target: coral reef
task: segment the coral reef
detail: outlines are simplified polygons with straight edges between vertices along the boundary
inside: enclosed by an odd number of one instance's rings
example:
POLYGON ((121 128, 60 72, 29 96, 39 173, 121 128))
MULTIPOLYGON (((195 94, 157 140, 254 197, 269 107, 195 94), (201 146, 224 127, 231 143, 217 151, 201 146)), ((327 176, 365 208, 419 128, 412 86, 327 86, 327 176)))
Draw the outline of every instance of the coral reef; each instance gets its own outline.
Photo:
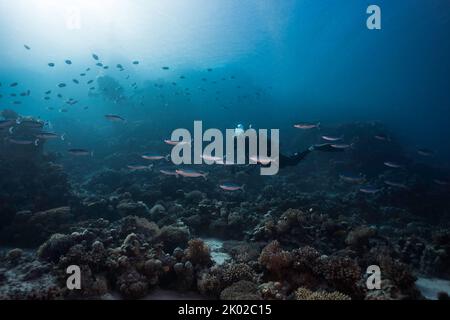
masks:
POLYGON ((233 284, 229 287, 225 288, 221 293, 220 298, 223 300, 261 300, 259 295, 257 286, 253 283, 248 281, 243 280, 233 284))
MULTIPOLYGON (((163 164, 155 164, 155 168, 135 171, 123 169, 140 155, 118 151, 98 163, 94 160, 82 165, 74 160, 65 160, 64 167, 55 163, 58 157, 43 152, 42 148, 13 149, 14 157, 5 156, 6 142, 2 140, 0 151, 0 238, 1 244, 10 246, 0 254, 0 297, 6 299, 91 299, 114 293, 125 299, 140 299, 160 289, 181 292, 198 292, 206 298, 223 299, 327 300, 398 299, 423 299, 415 284, 418 276, 450 278, 450 228, 448 220, 450 206, 445 191, 429 184, 424 192, 417 176, 432 169, 425 167, 413 167, 414 174, 407 182, 414 193, 387 187, 375 194, 363 194, 354 186, 340 180, 336 171, 340 161, 344 161, 361 170, 366 170, 371 180, 382 185, 389 172, 378 175, 383 165, 376 170, 360 162, 370 156, 380 160, 402 152, 394 147, 384 148, 378 145, 371 150, 353 151, 329 160, 318 155, 301 169, 294 168, 269 180, 249 174, 248 168, 239 168, 230 173, 227 168, 211 167, 208 179, 195 180, 157 174, 163 164), (66 268, 71 265, 80 266, 83 275, 82 290, 65 290, 66 268), (369 290, 365 284, 369 265, 378 265, 382 271, 381 290, 369 290), (224 192, 215 186, 231 175, 246 185, 245 192, 224 192)), ((363 142, 381 129, 377 124, 355 124, 340 128, 350 136, 358 134, 363 142)), ((14 130, 15 134, 34 133, 23 124, 14 130)), ((145 145, 150 147, 158 144, 152 141, 145 145)), ((3 139, 10 135, 2 130, 3 139)))

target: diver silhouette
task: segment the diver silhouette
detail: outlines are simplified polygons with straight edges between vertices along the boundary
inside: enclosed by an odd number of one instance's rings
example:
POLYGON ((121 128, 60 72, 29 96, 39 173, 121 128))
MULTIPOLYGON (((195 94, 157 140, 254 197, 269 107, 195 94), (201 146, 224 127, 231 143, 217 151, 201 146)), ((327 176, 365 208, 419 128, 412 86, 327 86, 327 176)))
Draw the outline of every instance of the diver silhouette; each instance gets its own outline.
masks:
MULTIPOLYGON (((310 146, 309 148, 303 151, 297 152, 292 155, 287 155, 280 152, 278 158, 278 165, 280 169, 288 167, 296 166, 306 158, 310 154, 315 151, 321 152, 332 153, 337 153, 344 152, 346 148, 337 148, 335 144, 329 143, 325 143, 323 144, 318 144, 310 146)), ((250 156, 249 153, 250 150, 249 145, 249 138, 245 135, 245 154, 246 162, 247 164, 250 156)), ((245 130, 243 125, 239 124, 235 130, 235 134, 234 138, 236 142, 238 136, 243 135, 245 130)), ((271 154, 271 146, 272 144, 270 138, 267 137, 267 155, 271 154)), ((265 167, 270 166, 270 162, 269 164, 259 164, 260 166, 265 167)), ((235 153, 237 150, 237 143, 234 143, 235 153)))

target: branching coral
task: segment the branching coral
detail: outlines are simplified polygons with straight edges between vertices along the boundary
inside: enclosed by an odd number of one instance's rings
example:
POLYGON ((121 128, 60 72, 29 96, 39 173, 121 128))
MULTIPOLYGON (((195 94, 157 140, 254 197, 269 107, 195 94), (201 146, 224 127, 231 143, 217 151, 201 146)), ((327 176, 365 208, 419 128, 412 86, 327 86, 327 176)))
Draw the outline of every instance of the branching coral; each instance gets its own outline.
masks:
POLYGON ((255 275, 252 269, 247 264, 241 263, 236 263, 238 264, 231 263, 233 264, 228 264, 224 267, 222 275, 222 280, 225 285, 231 285, 231 284, 242 280, 246 280, 251 281, 254 279, 255 275))
POLYGON ((353 260, 349 258, 337 257, 327 257, 320 260, 320 264, 317 265, 316 269, 316 273, 320 274, 325 278, 329 285, 343 292, 351 294, 355 293, 357 285, 359 281, 362 277, 361 270, 358 264, 353 260))
POLYGON ((268 271, 277 277, 281 277, 284 269, 289 267, 292 261, 292 257, 290 253, 286 251, 282 250, 282 249, 278 241, 273 241, 267 245, 262 251, 259 258, 259 263, 265 267, 268 271))
POLYGON ((120 292, 123 296, 129 299, 133 299, 142 298, 147 292, 148 288, 148 284, 145 277, 139 274, 136 270, 131 270, 124 273, 118 277, 116 285, 120 292))
POLYGON ((185 251, 186 258, 190 261, 195 265, 207 267, 211 265, 212 263, 209 247, 200 239, 193 239, 188 241, 188 247, 185 251))
POLYGON ((221 300, 260 300, 261 298, 258 293, 257 286, 253 283, 249 281, 242 280, 230 286, 223 290, 220 296, 221 300))
POLYGON ((59 234, 55 234, 39 248, 37 252, 37 256, 41 259, 51 261, 56 261, 64 254, 74 245, 74 241, 72 236, 59 234))
POLYGON ((406 265, 392 258, 393 257, 383 255, 378 257, 379 266, 385 276, 391 280, 395 284, 399 287, 403 289, 414 287, 414 284, 417 279, 414 275, 413 276, 406 265))
POLYGON ((197 288, 201 294, 215 297, 220 295, 221 290, 223 286, 220 273, 217 268, 211 268, 212 270, 205 271, 200 273, 197 278, 197 288))

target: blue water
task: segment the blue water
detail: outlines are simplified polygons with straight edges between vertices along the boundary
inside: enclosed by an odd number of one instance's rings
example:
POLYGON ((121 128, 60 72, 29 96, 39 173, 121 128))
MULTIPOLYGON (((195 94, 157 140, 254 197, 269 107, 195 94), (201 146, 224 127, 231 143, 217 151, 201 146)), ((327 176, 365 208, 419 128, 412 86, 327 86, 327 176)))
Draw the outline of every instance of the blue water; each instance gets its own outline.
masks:
MULTIPOLYGON (((423 275, 416 284, 428 298, 436 298, 436 291, 446 291, 439 278, 449 279, 450 155, 450 0, 113 0, 0 0, 0 271, 0 298, 52 298, 55 278, 62 279, 67 264, 78 264, 90 274, 81 298, 97 295, 104 283, 110 290, 108 298, 135 298, 162 299, 199 298, 199 292, 218 297, 232 282, 238 296, 255 298, 257 286, 264 299, 291 299, 299 286, 320 291, 338 291, 357 299, 419 299, 411 272, 423 275), (170 161, 173 129, 192 129, 195 120, 203 120, 203 129, 218 128, 280 129, 280 154, 274 162, 280 164, 280 175, 260 176, 256 166, 175 166, 170 161), (389 290, 364 292, 366 263, 382 265, 382 278, 389 290), (368 5, 381 7, 381 30, 369 30, 366 25, 368 5), (205 239, 215 265, 210 268, 206 250, 196 238, 205 239), (31 251, 5 250, 14 247, 40 249, 35 261, 31 251), (297 125, 320 122, 320 129, 297 125), (240 282, 251 279, 256 289, 240 282), (343 266, 347 272, 336 272, 343 266)), ((76 300, 78 294, 64 290, 61 296, 76 300)))
MULTIPOLYGON (((120 114, 129 121, 151 120, 153 131, 166 138, 174 128, 192 125, 192 120, 203 120, 208 127, 232 128, 239 122, 262 128, 283 128, 282 137, 288 141, 294 121, 320 121, 329 125, 359 121, 382 121, 407 147, 424 146, 438 151, 440 164, 446 164, 450 153, 447 140, 450 134, 450 95, 448 76, 450 72, 450 3, 446 0, 368 1, 352 0, 305 1, 245 0, 102 1, 0 0, 0 80, 1 108, 13 109, 22 115, 38 116, 51 122, 56 130, 70 134, 73 145, 83 143, 87 149, 102 143, 115 130, 104 121, 104 113, 120 114), (109 76, 124 88, 124 100, 116 105, 99 93, 96 78, 109 76), (366 25, 366 7, 375 3, 382 8, 382 30, 367 30, 366 25), (31 96, 22 99, 22 105, 12 105, 8 84, 15 81, 20 84, 16 92, 31 90, 31 96), (71 10, 79 13, 80 28, 67 28, 71 10), (54 96, 59 92, 80 102, 69 107, 54 96), (95 66, 92 53, 99 55, 102 63, 109 66, 108 71, 95 66), (191 96, 175 95, 186 87, 190 88, 191 96), (89 86, 85 82, 92 79, 96 88, 89 96, 89 86), (46 90, 53 90, 50 102, 43 100, 46 90), (78 75, 89 67, 93 70, 83 79, 78 75), (155 89, 154 83, 164 83, 164 89, 155 89), (84 81, 80 86, 71 82, 74 78, 84 81), (115 67, 120 62, 126 70, 121 72, 115 67), (57 83, 66 82, 67 88, 59 89, 57 83), (70 66, 63 63, 67 58, 74 62, 70 66), (66 114, 57 111, 66 107, 70 109, 66 114), (49 61, 57 64, 55 68, 48 68, 49 61), (138 60, 140 65, 131 65, 133 60, 138 60), (31 50, 25 50, 24 44, 30 45, 31 50), (162 66, 169 66, 171 70, 162 70, 162 66), (135 82, 138 90, 129 86, 135 82)), ((63 148, 56 144, 49 144, 49 148, 63 148)))

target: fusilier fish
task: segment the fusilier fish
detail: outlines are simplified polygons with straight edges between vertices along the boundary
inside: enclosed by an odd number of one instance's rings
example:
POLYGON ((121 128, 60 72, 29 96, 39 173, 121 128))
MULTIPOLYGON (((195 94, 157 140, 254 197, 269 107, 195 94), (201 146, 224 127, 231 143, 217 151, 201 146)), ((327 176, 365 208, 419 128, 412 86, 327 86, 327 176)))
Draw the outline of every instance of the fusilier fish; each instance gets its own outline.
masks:
POLYGON ((224 183, 219 186, 219 187, 224 190, 227 191, 236 191, 241 190, 243 191, 245 186, 243 185, 238 185, 234 183, 224 183))
POLYGON ((194 178, 203 177, 206 181, 208 173, 197 171, 186 169, 177 169, 176 172, 178 175, 189 178, 194 178))
POLYGON ((298 129, 307 130, 313 129, 316 128, 320 129, 320 122, 318 123, 303 123, 295 124, 294 127, 298 129))

